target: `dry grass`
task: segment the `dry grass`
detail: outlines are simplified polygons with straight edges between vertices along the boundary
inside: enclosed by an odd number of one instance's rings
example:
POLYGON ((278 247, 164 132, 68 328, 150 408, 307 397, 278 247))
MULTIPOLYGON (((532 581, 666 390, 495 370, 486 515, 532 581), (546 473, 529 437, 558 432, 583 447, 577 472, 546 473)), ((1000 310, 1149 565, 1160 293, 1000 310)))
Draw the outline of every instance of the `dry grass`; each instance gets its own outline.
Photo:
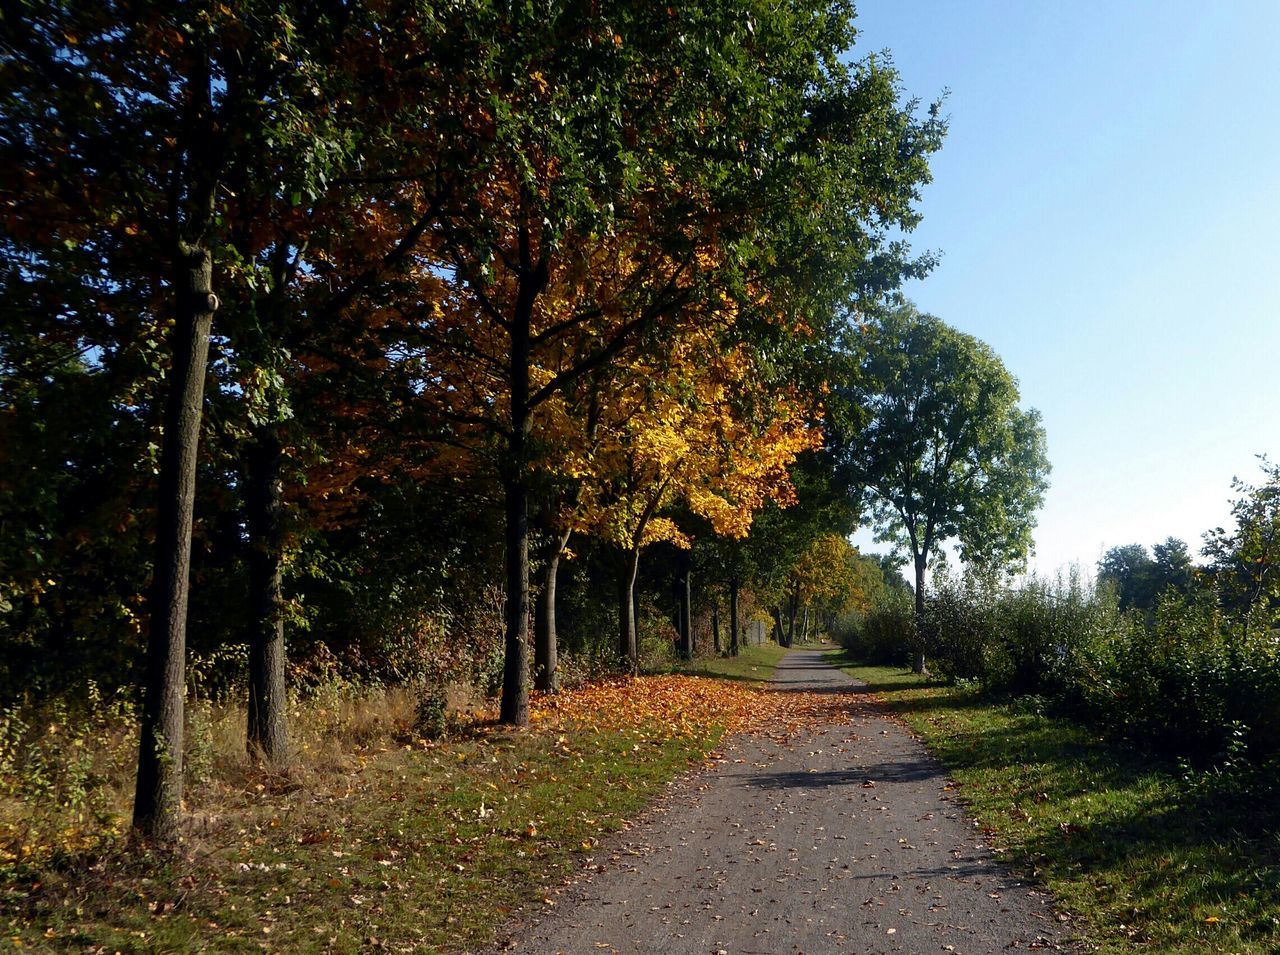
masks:
MULTIPOLYGON (((132 803, 138 729, 132 707, 92 697, 88 708, 76 714, 62 707, 25 715, 12 710, 0 715, 0 864, 18 865, 45 864, 63 855, 102 850, 122 834, 132 803)), ((245 792, 316 788, 322 781, 348 774, 368 761, 369 754, 413 740, 418 698, 410 687, 370 688, 334 683, 290 703, 290 756, 287 770, 276 771, 247 754, 244 707, 200 700, 188 705, 185 747, 186 807, 197 830, 206 831, 209 819, 223 817, 245 792)), ((450 694, 456 712, 475 708, 471 696, 459 688, 450 694)))
POLYGON ((6 770, 5 860, 0 861, 0 934, 41 949, 138 952, 195 950, 329 952, 376 948, 404 951, 470 951, 489 943, 509 912, 520 906, 550 904, 547 888, 592 857, 603 834, 620 828, 674 776, 712 752, 725 730, 786 734, 844 716, 835 698, 683 675, 601 680, 552 697, 534 696, 532 726, 518 730, 495 726, 464 692, 450 694, 456 724, 447 738, 429 742, 414 733, 419 701, 410 690, 329 686, 293 706, 293 760, 286 772, 273 772, 245 756, 241 708, 198 704, 189 709, 187 824, 176 852, 128 850, 122 837, 131 790, 137 731, 127 710, 28 733, 16 761, 42 765, 91 748, 97 772, 69 773, 42 790, 11 766, 6 770))

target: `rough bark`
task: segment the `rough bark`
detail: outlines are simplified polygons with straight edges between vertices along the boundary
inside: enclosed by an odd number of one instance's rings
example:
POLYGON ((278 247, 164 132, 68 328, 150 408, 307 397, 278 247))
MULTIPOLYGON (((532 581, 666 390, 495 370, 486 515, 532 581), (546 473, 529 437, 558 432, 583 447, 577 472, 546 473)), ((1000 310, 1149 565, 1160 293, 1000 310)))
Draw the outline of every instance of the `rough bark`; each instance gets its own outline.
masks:
POLYGON ((722 647, 718 600, 713 599, 711 605, 711 622, 714 652, 719 656, 722 652, 722 647))
POLYGON ((781 606, 775 605, 772 609, 772 614, 774 626, 775 640, 779 646, 786 648, 790 646, 783 622, 781 606))
POLYGON ((529 721, 529 619, 530 615, 528 488, 529 476, 529 434, 531 426, 530 383, 532 340, 532 315, 535 300, 547 283, 546 264, 532 265, 528 230, 522 226, 519 234, 521 274, 510 326, 509 399, 509 428, 503 478, 505 505, 505 579, 506 613, 504 643, 504 675, 500 706, 500 722, 524 727, 529 721))
POLYGON ((523 474, 511 474, 505 482, 505 545, 506 599, 504 676, 500 707, 500 722, 510 725, 523 726, 529 723, 528 634, 530 589, 528 555, 528 494, 523 474))
POLYGON ((133 815, 133 829, 144 838, 169 842, 177 837, 182 797, 186 630, 196 469, 210 331, 217 300, 212 291, 212 255, 208 245, 182 243, 175 261, 176 318, 173 334, 173 359, 163 420, 154 574, 146 676, 140 732, 139 761, 133 815))
POLYGON ((731 578, 729 586, 730 641, 730 652, 733 657, 738 656, 740 649, 740 628, 738 602, 739 592, 739 583, 736 576, 731 578))
POLYGON ((246 456, 246 498, 249 539, 249 595, 252 621, 249 634, 249 685, 247 731, 247 746, 251 756, 261 756, 278 767, 288 761, 286 659, 282 582, 283 572, 283 453, 277 426, 261 425, 256 428, 246 456))

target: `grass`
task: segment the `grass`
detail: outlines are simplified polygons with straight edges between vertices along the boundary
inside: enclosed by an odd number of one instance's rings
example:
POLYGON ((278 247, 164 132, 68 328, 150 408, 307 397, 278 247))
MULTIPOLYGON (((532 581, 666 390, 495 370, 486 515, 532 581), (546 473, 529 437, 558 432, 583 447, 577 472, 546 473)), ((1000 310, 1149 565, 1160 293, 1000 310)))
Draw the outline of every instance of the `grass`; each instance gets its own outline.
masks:
MULTIPOLYGON (((694 725, 674 734, 641 724, 626 728, 550 725, 519 731, 478 726, 442 743, 426 743, 395 729, 404 701, 367 700, 338 707, 323 754, 299 752, 299 768, 288 776, 267 776, 242 765, 217 768, 215 784, 193 787, 187 835, 177 854, 127 851, 119 839, 102 838, 91 850, 37 853, 0 862, 0 941, 28 949, 138 952, 199 950, 316 952, 473 950, 494 940, 508 913, 523 906, 555 903, 547 889, 593 858, 600 836, 619 828, 656 797, 666 783, 713 749, 723 732, 717 725, 694 725)), ((215 728, 214 747, 243 745, 223 729, 215 728)), ((323 718, 309 709, 294 716, 302 739, 307 722, 323 718)))
POLYGON ((1169 764, 1093 735, 1078 725, 1015 705, 999 705, 968 690, 940 685, 894 668, 857 666, 836 652, 832 660, 860 679, 909 724, 947 768, 973 814, 1005 859, 1049 888, 1104 952, 1217 953, 1280 952, 1280 809, 1274 793, 1234 792, 1206 777, 1187 776, 1169 764))
POLYGON ((766 682, 770 680, 777 665, 788 651, 771 641, 758 646, 742 646, 737 657, 726 656, 702 658, 676 667, 677 671, 689 675, 754 682, 766 682))

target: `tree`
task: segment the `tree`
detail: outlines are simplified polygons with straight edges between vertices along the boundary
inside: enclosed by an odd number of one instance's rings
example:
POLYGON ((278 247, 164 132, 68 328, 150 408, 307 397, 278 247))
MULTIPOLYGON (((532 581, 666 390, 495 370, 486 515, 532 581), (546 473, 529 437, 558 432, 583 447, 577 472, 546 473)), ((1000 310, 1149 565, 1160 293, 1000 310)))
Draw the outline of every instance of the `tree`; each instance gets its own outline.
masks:
POLYGON ((848 535, 857 525, 857 513, 854 503, 836 482, 835 462, 828 448, 822 447, 801 455, 792 467, 790 477, 795 489, 795 503, 786 508, 768 505, 757 515, 743 549, 733 554, 733 568, 741 580, 750 580, 755 597, 767 608, 774 621, 775 639, 783 646, 789 645, 794 635, 800 600, 795 571, 814 542, 828 534, 848 535))
POLYGON ((1097 565, 1099 582, 1113 587, 1121 610, 1133 607, 1150 608, 1154 595, 1153 579, 1154 564, 1146 547, 1137 543, 1113 547, 1107 551, 1097 565))
POLYGON ((1135 608, 1147 611, 1153 611, 1159 597, 1170 588, 1185 594, 1191 585, 1194 570, 1185 542, 1172 537, 1154 545, 1150 553, 1140 544, 1125 545, 1111 548, 1098 563, 1098 580, 1114 588, 1121 610, 1135 608))
POLYGON ((1255 612, 1273 610, 1280 601, 1280 465, 1259 456, 1265 480, 1255 485, 1238 478, 1233 478, 1232 487, 1238 495, 1231 505, 1236 527, 1230 531, 1218 528, 1205 534, 1202 554, 1210 561, 1210 569, 1225 600, 1243 614, 1246 628, 1251 624, 1255 612))
MULTIPOLYGON (((988 345, 904 304, 888 308, 864 326, 860 378, 837 389, 852 407, 865 409, 870 421, 861 433, 846 440, 841 452, 851 492, 865 502, 879 539, 907 549, 913 560, 917 619, 923 618, 927 566, 930 558, 945 541, 957 540, 964 561, 990 567, 1017 564, 1026 558, 1049 470, 1039 412, 1019 409, 1017 383, 988 345)), ((913 665, 917 673, 925 670, 924 647, 918 645, 913 665)))
POLYGON ((1186 542, 1169 536, 1164 542, 1153 545, 1152 552, 1160 592, 1172 587, 1185 595, 1193 581, 1194 569, 1186 542))
POLYGON ((47 220, 45 234, 32 234, 22 251, 34 274, 50 265, 49 245, 83 245, 111 264, 112 281, 144 290, 142 321, 155 327, 172 322, 167 339, 169 361, 161 429, 155 554, 134 825, 140 834, 161 839, 174 838, 181 799, 185 648, 195 479, 211 326, 219 301, 215 289, 214 258, 219 232, 219 194, 242 139, 263 126, 264 82, 280 70, 256 68, 275 59, 268 45, 280 35, 259 10, 109 3, 91 7, 35 2, 20 7, 5 33, 6 100, 4 139, 6 156, 28 184, 14 214, 47 220))
MULTIPOLYGON (((564 468, 582 481, 574 526, 597 535, 618 549, 618 651, 632 669, 639 663, 634 614, 635 585, 642 549, 662 540, 684 550, 692 544, 688 531, 672 515, 676 504, 705 521, 716 535, 743 538, 766 501, 784 507, 794 500, 788 469, 799 454, 821 440, 793 387, 775 388, 755 375, 756 363, 749 347, 729 345, 723 330, 732 327, 732 315, 721 315, 719 322, 697 323, 666 355, 638 357, 620 375, 596 443, 570 442, 564 468)), ((567 434, 574 416, 565 414, 559 427, 567 434)))
MULTIPOLYGON (((110 356, 110 345, 151 341, 165 374, 158 425, 157 515, 135 825, 139 833, 162 839, 173 837, 181 798, 183 701, 194 503, 206 388, 212 370, 233 367, 245 376, 230 387, 254 405, 259 382, 277 380, 289 325, 297 318, 296 285, 328 278, 330 318, 369 288, 367 273, 346 284, 332 281, 321 251, 302 257, 315 236, 307 227, 318 198, 377 151, 368 148, 376 136, 404 151, 412 123, 394 123, 359 90, 393 103, 409 102, 385 77, 421 77, 409 56, 376 63, 369 46, 403 52, 403 38, 423 35, 385 14, 366 15, 347 4, 168 4, 128 0, 86 6, 31 0, 4 25, 5 104, 1 142, 7 166, 21 174, 5 181, 5 206, 19 222, 42 222, 40 229, 14 229, 4 251, 19 285, 56 287, 66 307, 30 316, 33 325, 64 326, 82 352, 110 356), (367 117, 364 138, 354 136, 352 117, 367 117), (214 311, 221 313, 219 335, 213 335, 214 311)), ((246 522, 252 542, 250 585, 252 602, 249 740, 275 758, 283 755, 284 667, 281 614, 282 402, 276 394, 258 404, 243 458, 246 522)), ((430 222, 425 219, 402 231, 401 244, 411 245, 430 222)), ((388 177, 401 184, 403 169, 388 177)))
POLYGON ((894 72, 872 59, 848 66, 842 59, 854 37, 850 8, 822 0, 799 0, 783 16, 762 0, 742 0, 722 6, 626 4, 605 10, 585 4, 459 5, 454 38, 468 64, 453 93, 452 112, 463 119, 453 135, 468 174, 445 204, 429 250, 418 259, 424 294, 403 304, 422 314, 415 342, 424 394, 487 461, 502 487, 507 517, 507 657, 500 717, 511 724, 527 722, 530 506, 549 404, 602 369, 640 350, 663 355, 701 303, 728 295, 747 308, 768 297, 766 325, 785 317, 787 334, 798 340, 831 321, 835 303, 871 280, 871 272, 899 275, 910 266, 891 229, 915 225, 914 201, 944 129, 935 109, 920 121, 914 102, 902 106, 894 72))

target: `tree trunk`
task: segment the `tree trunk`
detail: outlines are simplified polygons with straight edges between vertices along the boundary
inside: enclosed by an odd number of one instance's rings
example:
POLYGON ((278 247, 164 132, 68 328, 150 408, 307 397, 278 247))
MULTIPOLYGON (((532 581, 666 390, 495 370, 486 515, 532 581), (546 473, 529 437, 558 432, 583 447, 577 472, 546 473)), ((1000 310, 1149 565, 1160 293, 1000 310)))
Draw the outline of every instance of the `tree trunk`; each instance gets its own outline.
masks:
POLYGON ((798 611, 799 599, 799 591, 797 585, 793 590, 789 603, 788 612, 787 646, 790 647, 794 644, 795 628, 798 611))
POLYGON ((528 553, 528 494, 522 473, 510 475, 505 483, 506 554, 505 558, 506 586, 505 654, 503 683, 500 706, 500 723, 524 727, 529 722, 528 633, 530 595, 528 553))
POLYGON ((912 671, 917 674, 924 674, 926 670, 925 649, 924 643, 925 633, 925 603, 926 553, 922 551, 914 556, 915 584, 915 645, 913 651, 912 671))
POLYGON ((621 564, 618 582, 619 638, 619 654, 625 666, 633 673, 638 672, 638 655, 636 625, 637 617, 635 598, 635 584, 638 572, 639 549, 624 552, 624 558, 621 564))
POLYGON ((141 723, 139 758, 132 826, 142 836, 167 842, 177 837, 182 798, 186 631, 196 470, 210 332, 217 300, 212 291, 212 254, 207 244, 181 244, 175 265, 176 319, 173 334, 173 361, 165 407, 159 480, 154 574, 146 678, 141 723))
POLYGON ((559 692, 558 664, 558 640, 556 624, 556 592, 559 562, 569 539, 569 532, 557 536, 546 564, 542 589, 540 594, 535 625, 535 688, 545 692, 559 692))
POLYGON ((693 651, 691 599, 691 561, 688 551, 681 551, 678 564, 677 586, 679 623, 678 628, 680 642, 679 651, 682 658, 686 660, 692 659, 693 651))
POLYGON ((786 648, 790 646, 783 623, 781 607, 776 605, 772 608, 772 612, 775 634, 775 640, 779 646, 786 648))
POLYGON ((729 591, 730 638, 730 652, 732 656, 737 657, 740 649, 740 629, 738 605, 739 587, 738 578, 735 576, 730 578, 729 591))
POLYGON ((718 604, 718 600, 713 598, 711 605, 711 622, 714 652, 718 657, 722 652, 722 644, 718 604))
POLYGON ((288 762, 286 660, 282 582, 283 554, 283 450, 276 425, 257 425, 247 455, 245 492, 249 541, 249 595, 251 615, 249 638, 249 686, 247 732, 247 747, 251 756, 260 755, 278 767, 288 762))
POLYGON ((801 639, 801 643, 807 643, 809 635, 809 617, 810 609, 806 603, 803 611, 802 618, 801 639))
POLYGON ((530 382, 532 339, 532 311, 537 296, 546 285, 547 271, 545 263, 532 266, 528 230, 522 225, 519 231, 521 270, 510 330, 509 397, 510 401, 507 455, 504 463, 506 615, 504 642, 504 675, 500 706, 500 723, 523 726, 529 723, 529 618, 530 614, 528 489, 529 459, 529 433, 531 425, 530 382))

